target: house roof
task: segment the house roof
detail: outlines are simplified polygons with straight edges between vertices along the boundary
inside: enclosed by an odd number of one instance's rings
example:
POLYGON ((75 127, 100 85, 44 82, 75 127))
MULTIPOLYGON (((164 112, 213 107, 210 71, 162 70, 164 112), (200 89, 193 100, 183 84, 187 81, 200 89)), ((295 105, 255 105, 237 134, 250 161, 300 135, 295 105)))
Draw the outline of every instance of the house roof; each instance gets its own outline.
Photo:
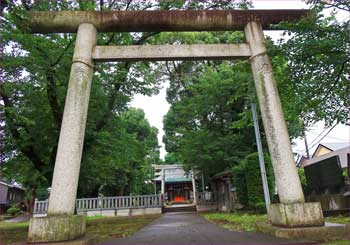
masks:
POLYGON ((320 143, 317 147, 312 156, 312 158, 314 158, 316 154, 322 146, 330 150, 331 151, 335 151, 340 150, 346 148, 350 148, 350 142, 342 142, 340 143, 320 143))
POLYGON ((333 151, 339 150, 347 147, 350 147, 350 142, 343 142, 345 143, 341 142, 343 143, 323 143, 319 145, 322 145, 333 151))
POLYGON ((11 188, 15 188, 23 190, 26 190, 17 184, 16 183, 12 184, 6 182, 2 180, 1 179, 0 184, 7 186, 11 188))
POLYGON ((153 181, 162 181, 162 175, 164 172, 165 178, 165 183, 169 183, 188 182, 192 182, 192 172, 188 173, 183 169, 182 165, 176 164, 172 165, 152 165, 154 169, 163 171, 156 173, 156 178, 153 179, 153 181))
POLYGON ((221 172, 218 173, 211 178, 216 179, 227 176, 230 177, 232 176, 232 170, 228 169, 226 170, 225 170, 221 172))

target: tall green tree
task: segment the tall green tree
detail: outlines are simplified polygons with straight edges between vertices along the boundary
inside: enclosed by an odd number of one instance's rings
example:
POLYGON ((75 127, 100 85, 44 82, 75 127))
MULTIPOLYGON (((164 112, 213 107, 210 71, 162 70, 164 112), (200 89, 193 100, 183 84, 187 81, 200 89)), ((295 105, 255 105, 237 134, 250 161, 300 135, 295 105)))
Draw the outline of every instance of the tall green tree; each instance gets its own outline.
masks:
POLYGON ((307 18, 297 23, 288 23, 280 24, 281 27, 288 30, 275 49, 275 66, 279 66, 278 81, 282 91, 286 91, 283 98, 290 107, 297 111, 301 119, 306 126, 310 126, 316 122, 323 120, 328 127, 335 123, 348 123, 348 117, 350 113, 350 85, 349 81, 350 73, 350 1, 308 1, 312 6, 314 14, 307 18), (345 18, 339 22, 336 17, 337 14, 342 14, 345 18), (324 16, 327 10, 332 10, 329 16, 324 16))
POLYGON ((200 76, 192 77, 193 81, 188 81, 186 89, 188 95, 184 96, 180 100, 173 103, 169 111, 164 120, 166 136, 165 141, 167 151, 174 152, 179 155, 183 163, 190 168, 195 168, 202 171, 207 175, 212 175, 234 165, 245 155, 255 150, 253 131, 249 122, 251 115, 246 111, 249 106, 249 101, 246 97, 248 88, 247 84, 248 74, 247 70, 249 66, 246 62, 240 64, 229 62, 224 62, 219 65, 205 67, 204 73, 200 76))
MULTIPOLYGON (((4 118, 1 118, 4 131, 3 139, 4 147, 2 154, 2 172, 22 183, 35 197, 35 190, 49 187, 51 182, 64 103, 76 34, 68 34, 33 35, 25 33, 25 23, 24 11, 58 10, 121 9, 126 10, 151 7, 152 3, 138 4, 121 1, 97 5, 98 1, 38 1, 32 2, 22 1, 22 4, 9 2, 1 21, 1 35, 4 48, 1 71, 2 75, 2 82, 0 86, 1 103, 4 118)), ((148 162, 149 154, 157 154, 158 145, 154 137, 156 131, 147 127, 143 114, 136 111, 128 111, 128 104, 134 94, 139 93, 146 95, 151 95, 158 92, 158 82, 155 78, 155 74, 149 63, 135 63, 122 62, 113 64, 97 64, 93 79, 89 108, 84 147, 81 181, 86 179, 89 186, 79 186, 79 194, 94 195, 98 192, 98 185, 108 185, 117 181, 121 182, 114 192, 140 192, 138 185, 145 182, 133 173, 115 180, 109 175, 101 172, 122 169, 129 170, 143 168, 141 162, 148 162), (109 146, 104 149, 110 151, 105 153, 115 157, 113 161, 100 154, 102 146, 109 146), (125 128, 128 123, 133 124, 135 128, 125 128), (117 131, 121 134, 116 138, 117 131), (120 151, 125 153, 115 154, 120 151)), ((98 44, 143 44, 156 33, 131 34, 127 33, 116 33, 112 34, 98 34, 98 44)))

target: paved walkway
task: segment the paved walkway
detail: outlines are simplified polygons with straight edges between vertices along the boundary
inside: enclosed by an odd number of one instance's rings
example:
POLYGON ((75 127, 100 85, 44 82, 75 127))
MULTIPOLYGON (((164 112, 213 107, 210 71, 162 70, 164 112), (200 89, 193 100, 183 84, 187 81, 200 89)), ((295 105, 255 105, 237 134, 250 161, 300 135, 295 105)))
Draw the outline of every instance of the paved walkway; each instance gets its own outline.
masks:
POLYGON ((18 216, 17 217, 5 220, 5 222, 10 223, 24 222, 30 220, 30 216, 29 214, 26 214, 18 216))
POLYGON ((180 244, 198 244, 202 245, 209 244, 218 244, 222 245, 227 244, 301 244, 306 242, 294 241, 272 237, 264 234, 248 232, 235 232, 224 229, 202 218, 195 213, 169 213, 167 214, 163 214, 162 217, 142 229, 130 237, 127 238, 112 240, 102 244, 180 244))

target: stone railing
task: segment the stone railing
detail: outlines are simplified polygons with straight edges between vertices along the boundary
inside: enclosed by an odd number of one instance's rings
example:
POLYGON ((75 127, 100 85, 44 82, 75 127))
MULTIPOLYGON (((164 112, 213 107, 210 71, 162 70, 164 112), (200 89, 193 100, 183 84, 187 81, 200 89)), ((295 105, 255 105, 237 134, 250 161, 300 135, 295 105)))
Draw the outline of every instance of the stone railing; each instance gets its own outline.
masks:
POLYGON ((162 207, 162 200, 161 195, 142 195, 140 196, 131 196, 111 197, 93 198, 77 199, 76 203, 77 211, 93 210, 112 209, 134 208, 155 207, 162 207))
POLYGON ((45 214, 47 212, 48 206, 48 201, 47 199, 43 201, 40 201, 36 199, 35 200, 33 213, 36 214, 45 214))
MULTIPOLYGON (((76 206, 77 212, 87 211, 92 210, 113 210, 133 208, 137 208, 162 207, 162 195, 150 195, 130 196, 108 197, 90 198, 76 199, 76 206)), ((48 204, 48 200, 40 201, 36 200, 35 202, 33 214, 43 214, 47 212, 48 204)))

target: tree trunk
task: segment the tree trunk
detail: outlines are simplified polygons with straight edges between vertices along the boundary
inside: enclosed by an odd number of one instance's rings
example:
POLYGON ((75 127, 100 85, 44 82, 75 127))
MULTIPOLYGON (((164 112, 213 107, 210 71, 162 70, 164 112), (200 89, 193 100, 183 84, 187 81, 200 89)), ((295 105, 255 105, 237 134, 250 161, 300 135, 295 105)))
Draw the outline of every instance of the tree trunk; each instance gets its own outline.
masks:
POLYGON ((36 195, 36 187, 32 187, 31 192, 31 196, 28 202, 28 212, 31 214, 33 214, 35 201, 36 195))

